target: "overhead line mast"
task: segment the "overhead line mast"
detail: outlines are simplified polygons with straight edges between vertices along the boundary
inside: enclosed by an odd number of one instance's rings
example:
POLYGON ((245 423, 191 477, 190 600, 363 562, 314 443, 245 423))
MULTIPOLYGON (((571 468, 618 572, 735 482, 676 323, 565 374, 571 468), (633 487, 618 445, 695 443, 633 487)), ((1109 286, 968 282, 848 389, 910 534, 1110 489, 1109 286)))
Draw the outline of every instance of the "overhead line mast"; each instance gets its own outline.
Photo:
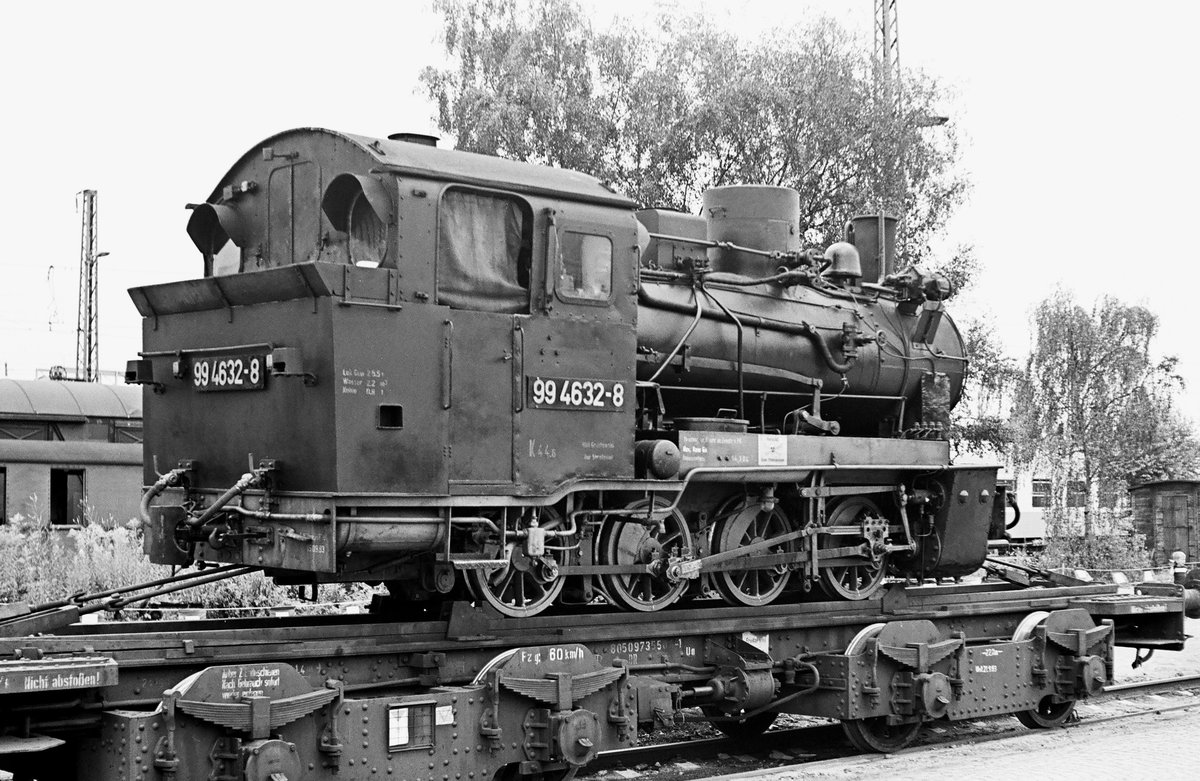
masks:
POLYGON ((883 96, 895 113, 899 114, 901 102, 900 89, 901 85, 899 55, 898 14, 898 0, 875 0, 874 49, 874 57, 878 70, 877 74, 878 84, 883 96))
POLYGON ((97 253, 96 248, 98 239, 97 226, 97 194, 95 190, 85 189, 79 195, 79 206, 82 214, 79 293, 79 306, 77 324, 77 348, 75 374, 77 380, 91 382, 98 381, 98 259, 109 253, 97 253))

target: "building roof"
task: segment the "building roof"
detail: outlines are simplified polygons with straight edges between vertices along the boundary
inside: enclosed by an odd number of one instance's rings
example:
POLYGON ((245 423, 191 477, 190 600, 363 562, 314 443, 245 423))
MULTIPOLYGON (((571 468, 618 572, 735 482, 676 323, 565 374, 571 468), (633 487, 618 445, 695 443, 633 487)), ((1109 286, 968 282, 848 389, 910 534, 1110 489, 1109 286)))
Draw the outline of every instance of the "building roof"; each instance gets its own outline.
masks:
POLYGON ((43 379, 39 380, 19 380, 4 378, 0 380, 0 417, 28 416, 54 418, 70 417, 142 419, 142 391, 141 387, 43 379))
POLYGON ((1174 479, 1159 480, 1142 483, 1132 487, 1130 490, 1135 491, 1146 488, 1160 487, 1161 486, 1174 484, 1193 485, 1191 486, 1200 485, 1200 479, 1178 478, 1174 479))

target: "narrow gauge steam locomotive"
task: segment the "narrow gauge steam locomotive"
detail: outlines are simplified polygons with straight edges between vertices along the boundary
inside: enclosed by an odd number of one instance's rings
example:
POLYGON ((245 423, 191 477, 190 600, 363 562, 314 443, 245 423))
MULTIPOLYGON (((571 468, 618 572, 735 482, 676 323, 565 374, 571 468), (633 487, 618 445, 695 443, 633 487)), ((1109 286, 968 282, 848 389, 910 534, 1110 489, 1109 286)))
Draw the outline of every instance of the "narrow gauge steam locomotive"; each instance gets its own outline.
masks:
POLYGON ((685 598, 714 593, 734 605, 758 606, 817 586, 834 598, 866 599, 891 575, 917 578, 961 576, 982 564, 995 502, 995 469, 952 466, 945 434, 950 409, 960 395, 966 360, 961 337, 943 308, 949 285, 914 269, 887 274, 895 225, 883 218, 863 218, 823 254, 800 246, 797 193, 779 187, 723 187, 705 193, 703 216, 642 209, 584 174, 438 148, 426 136, 374 139, 317 129, 296 129, 269 138, 237 161, 205 203, 193 205, 187 231, 204 258, 204 277, 129 291, 144 319, 144 352, 128 367, 127 380, 145 385, 146 548, 157 563, 220 562, 259 565, 281 582, 383 581, 406 602, 471 595, 509 616, 531 616, 556 603, 583 605, 600 594, 622 608, 652 612, 685 598))

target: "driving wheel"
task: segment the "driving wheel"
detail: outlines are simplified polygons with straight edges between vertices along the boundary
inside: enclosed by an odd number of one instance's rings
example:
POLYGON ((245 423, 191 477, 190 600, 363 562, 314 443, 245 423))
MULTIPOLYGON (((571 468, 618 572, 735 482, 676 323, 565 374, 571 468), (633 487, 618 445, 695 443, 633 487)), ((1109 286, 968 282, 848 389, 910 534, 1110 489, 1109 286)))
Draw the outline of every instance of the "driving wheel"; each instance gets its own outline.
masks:
MULTIPOLYGON (((821 534, 820 547, 824 550, 862 546, 863 542, 873 543, 879 540, 871 540, 871 534, 886 536, 886 521, 879 509, 872 501, 864 497, 849 497, 836 504, 826 517, 826 526, 851 527, 864 527, 869 530, 866 536, 861 532, 838 534, 821 534)), ((886 557, 882 554, 871 560, 863 559, 861 563, 821 566, 820 577, 822 588, 832 597, 848 600, 862 600, 870 598, 882 587, 886 574, 886 557)))
MULTIPOLYGON (((497 538, 484 541, 481 558, 497 559, 499 566, 467 570, 465 579, 472 594, 505 615, 512 617, 527 617, 536 615, 550 606, 561 593, 565 580, 559 569, 567 560, 568 550, 571 546, 570 538, 547 537, 545 555, 530 558, 522 539, 505 543, 497 538)), ((530 515, 520 521, 521 528, 530 528, 530 518, 537 518, 539 527, 548 531, 561 528, 562 517, 552 508, 538 508, 530 515)))
MULTIPOLYGON (((792 530, 791 524, 778 506, 769 511, 762 510, 761 504, 743 497, 736 497, 723 505, 713 529, 712 540, 713 553, 725 552, 785 534, 792 530)), ((752 568, 733 570, 717 570, 710 575, 713 586, 726 602, 733 605, 760 606, 772 603, 784 590, 792 573, 787 564, 779 564, 766 568, 752 568)), ((791 554, 797 548, 794 540, 767 548, 760 555, 791 554)), ((753 562, 751 557, 735 560, 749 564, 753 562)))
MULTIPOLYGON (((657 523, 648 521, 636 513, 631 516, 609 516, 605 521, 597 540, 597 561, 605 565, 646 567, 642 571, 601 575, 600 584, 613 603, 631 610, 650 612, 662 609, 679 599, 689 589, 690 581, 684 578, 672 583, 665 575, 669 558, 690 557, 693 550, 692 539, 683 516, 676 510, 671 510, 657 523)), ((645 512, 650 506, 649 500, 641 500, 630 505, 627 509, 645 512)), ((666 507, 668 503, 656 499, 656 507, 666 507)))

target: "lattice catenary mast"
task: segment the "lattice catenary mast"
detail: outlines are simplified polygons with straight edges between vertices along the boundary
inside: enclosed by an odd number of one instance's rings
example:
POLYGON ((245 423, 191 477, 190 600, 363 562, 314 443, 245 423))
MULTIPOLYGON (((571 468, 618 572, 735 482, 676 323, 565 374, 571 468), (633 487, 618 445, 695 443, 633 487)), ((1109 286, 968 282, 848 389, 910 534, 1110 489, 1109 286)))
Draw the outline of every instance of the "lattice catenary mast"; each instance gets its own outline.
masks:
POLYGON ((97 191, 84 189, 79 195, 82 218, 79 293, 79 306, 77 324, 77 349, 75 375, 78 380, 92 382, 98 380, 98 284, 97 259, 108 253, 97 253, 97 191))
POLYGON ((898 21, 898 0, 875 0, 874 49, 874 58, 877 65, 877 86, 881 91, 882 95, 895 112, 899 112, 901 99, 900 90, 901 81, 900 76, 898 21))

